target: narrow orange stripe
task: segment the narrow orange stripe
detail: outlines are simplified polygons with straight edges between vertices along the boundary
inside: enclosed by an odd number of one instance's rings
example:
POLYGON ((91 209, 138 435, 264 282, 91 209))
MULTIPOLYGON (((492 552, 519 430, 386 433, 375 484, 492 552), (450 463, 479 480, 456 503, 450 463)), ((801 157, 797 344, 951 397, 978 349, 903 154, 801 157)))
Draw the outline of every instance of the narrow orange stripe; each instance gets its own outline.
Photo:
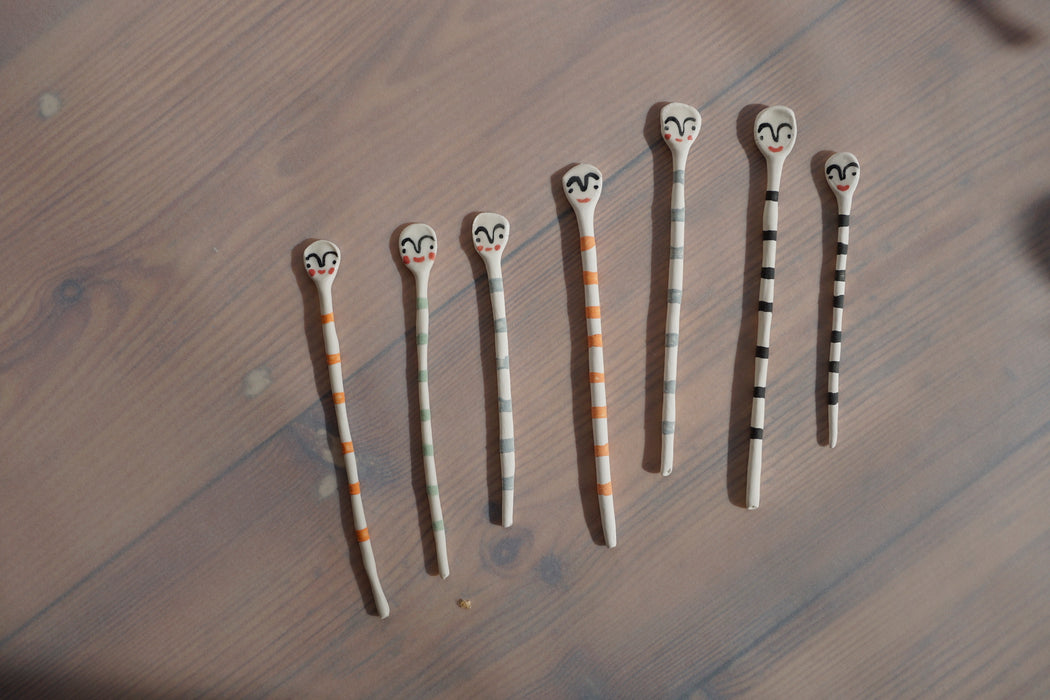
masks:
POLYGON ((598 284, 598 276, 597 272, 588 271, 584 270, 583 273, 583 284, 598 284))
POLYGON ((600 319, 601 314, 600 311, 600 306, 585 306, 585 314, 586 318, 593 319, 600 319))
POLYGON ((333 392, 333 402, 336 404, 345 404, 345 393, 341 392, 333 392))
POLYGON ((354 452, 354 447, 352 441, 342 442, 343 454, 349 454, 354 452))
POLYGON ((598 333, 599 334, 588 335, 588 347, 603 347, 602 334, 598 333))
POLYGON ((364 542, 370 539, 367 527, 362 529, 355 531, 357 540, 359 542, 364 542))
POLYGON ((595 238, 592 236, 584 236, 580 238, 580 244, 581 250, 586 250, 591 249, 595 247, 595 238))
POLYGON ((607 418, 607 406, 593 406, 591 409, 592 419, 607 418))
POLYGON ((349 493, 352 495, 358 495, 361 493, 360 482, 349 483, 349 493))
POLYGON ((611 481, 607 483, 603 484, 597 484, 597 491, 598 495, 607 496, 612 496, 612 488, 611 481))
POLYGON ((327 361, 328 365, 333 365, 341 363, 341 358, 340 353, 335 353, 327 355, 327 361))
POLYGON ((594 447, 595 457, 609 456, 609 447, 608 443, 601 445, 595 445, 594 447))
POLYGON ((605 379, 604 373, 591 372, 589 375, 591 383, 604 383, 605 379))
POLYGON ((322 324, 329 323, 334 323, 334 313, 328 313, 326 314, 322 314, 321 319, 322 324))

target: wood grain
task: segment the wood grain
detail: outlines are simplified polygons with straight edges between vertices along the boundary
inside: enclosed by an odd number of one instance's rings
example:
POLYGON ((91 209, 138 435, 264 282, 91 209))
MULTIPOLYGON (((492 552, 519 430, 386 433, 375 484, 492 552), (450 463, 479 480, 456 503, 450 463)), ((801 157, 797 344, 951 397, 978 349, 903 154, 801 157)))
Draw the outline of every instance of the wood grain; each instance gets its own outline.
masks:
POLYGON ((1038 0, 713 2, 401 3, 60 1, 0 4, 1 186, 0 339, 0 696, 285 697, 1045 697, 1050 690, 1050 529, 1045 472, 1050 460, 1050 180, 1040 154, 1050 148, 1050 10, 1038 0), (796 111, 801 141, 784 166, 761 509, 743 509, 765 167, 750 138, 753 115, 770 103, 796 111), (560 174, 575 162, 593 162, 607 177, 596 213, 611 447, 620 543, 604 548, 595 498, 577 225, 561 191, 560 174), (658 475, 671 166, 657 123, 660 104, 682 100, 701 109, 704 127, 690 155, 675 473, 658 475), (354 541, 312 285, 300 268, 305 240, 333 239, 345 253, 334 294, 350 418, 374 550, 393 613, 378 620, 354 541), (451 566, 447 582, 437 577, 421 462, 415 379, 413 283, 391 244, 398 227, 417 220, 434 226, 442 245, 430 280, 430 374, 434 435, 451 566), (500 528, 493 330, 484 268, 471 249, 469 223, 479 210, 504 213, 514 232, 503 262, 515 403, 516 524, 500 528), (841 384, 840 444, 829 450, 824 405, 835 217, 820 168, 829 151, 854 151, 864 171, 853 209, 841 384))

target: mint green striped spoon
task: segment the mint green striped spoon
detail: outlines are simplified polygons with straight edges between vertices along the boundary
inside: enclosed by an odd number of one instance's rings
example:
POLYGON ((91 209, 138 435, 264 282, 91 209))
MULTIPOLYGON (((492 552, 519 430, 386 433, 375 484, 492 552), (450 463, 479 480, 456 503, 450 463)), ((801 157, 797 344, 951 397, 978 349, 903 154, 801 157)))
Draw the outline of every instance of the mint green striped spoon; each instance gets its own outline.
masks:
POLYGON ((418 384, 423 462, 426 487, 431 515, 439 572, 443 579, 449 577, 449 568, 444 526, 438 489, 431 419, 427 355, 429 335, 429 317, 427 287, 437 248, 436 234, 430 226, 419 223, 407 225, 399 236, 399 244, 402 260, 416 278, 416 316, 418 376, 418 384))

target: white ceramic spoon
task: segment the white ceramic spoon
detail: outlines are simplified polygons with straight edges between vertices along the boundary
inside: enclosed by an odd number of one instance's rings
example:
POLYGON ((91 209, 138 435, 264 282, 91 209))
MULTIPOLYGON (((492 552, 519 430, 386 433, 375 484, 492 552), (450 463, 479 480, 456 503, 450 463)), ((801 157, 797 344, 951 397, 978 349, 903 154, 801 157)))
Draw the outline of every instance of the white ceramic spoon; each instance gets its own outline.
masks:
POLYGON ((797 134, 796 118, 792 110, 783 106, 773 106, 763 110, 756 116, 754 131, 755 142, 767 162, 767 183, 763 219, 763 244, 761 277, 759 293, 758 328, 756 347, 756 360, 750 435, 746 501, 748 509, 759 508, 766 390, 773 302, 779 192, 784 160, 793 148, 797 134))
POLYGON ((416 283, 416 318, 419 403, 424 474, 432 522, 439 573, 443 579, 449 577, 449 567, 444 526, 438 489, 431 420, 427 352, 429 337, 428 283, 430 272, 436 256, 437 245, 435 232, 431 227, 420 223, 407 225, 399 236, 399 246, 403 262, 414 275, 416 283))
POLYGON ((331 288, 339 266, 340 250, 333 242, 321 240, 308 245, 304 252, 304 268, 316 284, 320 301, 322 329, 333 399, 349 486, 351 509, 355 532, 359 544, 365 570, 370 583, 377 609, 381 618, 389 617, 390 609, 380 583, 364 513, 355 454, 347 414, 341 367, 341 361, 337 334, 335 328, 331 288))
POLYGON ((846 265, 850 228, 850 218, 852 198, 859 180, 859 162, 852 153, 840 152, 829 157, 825 164, 825 172, 828 183, 836 197, 838 206, 838 235, 836 249, 836 260, 832 304, 833 308, 828 381, 828 403, 829 447, 836 447, 838 436, 839 389, 839 369, 841 354, 846 265))
POLYGON ((612 492, 601 321, 597 266, 594 231, 594 210, 601 193, 603 181, 600 171, 592 165, 580 164, 567 171, 563 177, 563 189, 577 217, 580 237, 587 330, 592 422, 597 481, 597 489, 603 532, 609 548, 616 546, 616 528, 612 492))
POLYGON ((680 319, 684 273, 685 166, 689 149, 698 135, 701 125, 701 116, 697 108, 681 103, 671 103, 661 108, 661 120, 663 137, 671 151, 673 176, 670 216, 671 221, 667 311, 665 333, 665 358, 661 430, 662 438, 661 461, 661 474, 666 476, 671 474, 674 462, 673 455, 676 420, 676 382, 680 319))
POLYGON ((514 437, 509 362, 509 349, 501 258, 509 239, 509 221, 497 213, 480 213, 475 218, 471 227, 475 248, 485 263, 489 286, 494 328, 494 339, 496 359, 499 430, 499 451, 501 468, 502 498, 502 527, 510 527, 513 523, 515 460, 514 437))

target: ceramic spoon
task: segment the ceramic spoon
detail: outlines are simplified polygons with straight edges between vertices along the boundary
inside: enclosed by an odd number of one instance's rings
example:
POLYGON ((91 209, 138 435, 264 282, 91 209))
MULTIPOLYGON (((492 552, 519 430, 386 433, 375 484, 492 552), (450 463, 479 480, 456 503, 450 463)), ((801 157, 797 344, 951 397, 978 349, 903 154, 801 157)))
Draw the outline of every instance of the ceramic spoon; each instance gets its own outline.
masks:
POLYGON ((751 422, 747 484, 747 509, 759 508, 766 390, 774 289, 774 279, 778 217, 779 191, 784 160, 793 148, 797 134, 796 119, 793 110, 783 106, 765 108, 756 118, 754 132, 755 143, 767 161, 767 182, 763 218, 763 243, 761 277, 759 293, 758 325, 755 374, 751 422))
POLYGON ((852 198, 859 179, 859 166, 857 158, 852 153, 840 152, 831 156, 825 163, 825 172, 828 183, 836 197, 838 206, 838 237, 836 249, 836 261, 832 303, 833 309, 831 340, 829 358, 828 392, 829 447, 835 447, 838 438, 839 370, 841 352, 846 266, 850 227, 850 217, 852 198))
POLYGON ((672 153, 673 178, 670 215, 671 222, 667 310, 665 334, 665 359, 661 429, 662 437, 661 462, 661 475, 670 475, 673 469, 673 456, 676 413, 676 378, 684 263, 685 167, 689 149, 698 135, 701 124, 701 116, 696 108, 680 103, 670 103, 661 109, 661 121, 664 139, 672 153))
POLYGON ((347 414, 342 376, 339 347, 334 318, 331 288, 339 266, 340 250, 333 242, 322 240, 310 244, 304 251, 304 267, 315 283, 320 301, 322 329, 333 399, 349 486, 350 500, 355 532, 359 544, 365 570, 370 583, 377 609, 381 618, 386 618, 391 612, 380 583, 364 513, 355 454, 347 414))
POLYGON ((501 268, 501 257, 509 239, 509 223, 505 217, 494 213, 481 213, 475 217, 472 226, 475 248, 485 263, 489 286, 493 318, 496 361, 499 426, 500 437, 499 442, 502 488, 502 527, 510 527, 513 523, 515 456, 508 341, 503 279, 501 268))
POLYGON ((418 366, 418 385, 423 461, 426 487, 431 515, 439 573, 443 579, 449 577, 449 568, 444 526, 438 489, 431 419, 427 354, 429 335, 428 285, 429 275, 436 256, 436 235, 433 229, 425 224, 416 223, 406 226, 399 236, 399 244, 402 260, 415 277, 417 294, 416 305, 417 356, 418 366))
POLYGON ((611 548, 616 545, 616 528, 612 494, 601 321, 594 229, 594 209, 602 188, 602 174, 593 165, 580 164, 567 171, 563 177, 563 189, 577 217, 580 237, 588 343, 592 424, 597 480, 597 488, 603 531, 607 546, 611 548))

